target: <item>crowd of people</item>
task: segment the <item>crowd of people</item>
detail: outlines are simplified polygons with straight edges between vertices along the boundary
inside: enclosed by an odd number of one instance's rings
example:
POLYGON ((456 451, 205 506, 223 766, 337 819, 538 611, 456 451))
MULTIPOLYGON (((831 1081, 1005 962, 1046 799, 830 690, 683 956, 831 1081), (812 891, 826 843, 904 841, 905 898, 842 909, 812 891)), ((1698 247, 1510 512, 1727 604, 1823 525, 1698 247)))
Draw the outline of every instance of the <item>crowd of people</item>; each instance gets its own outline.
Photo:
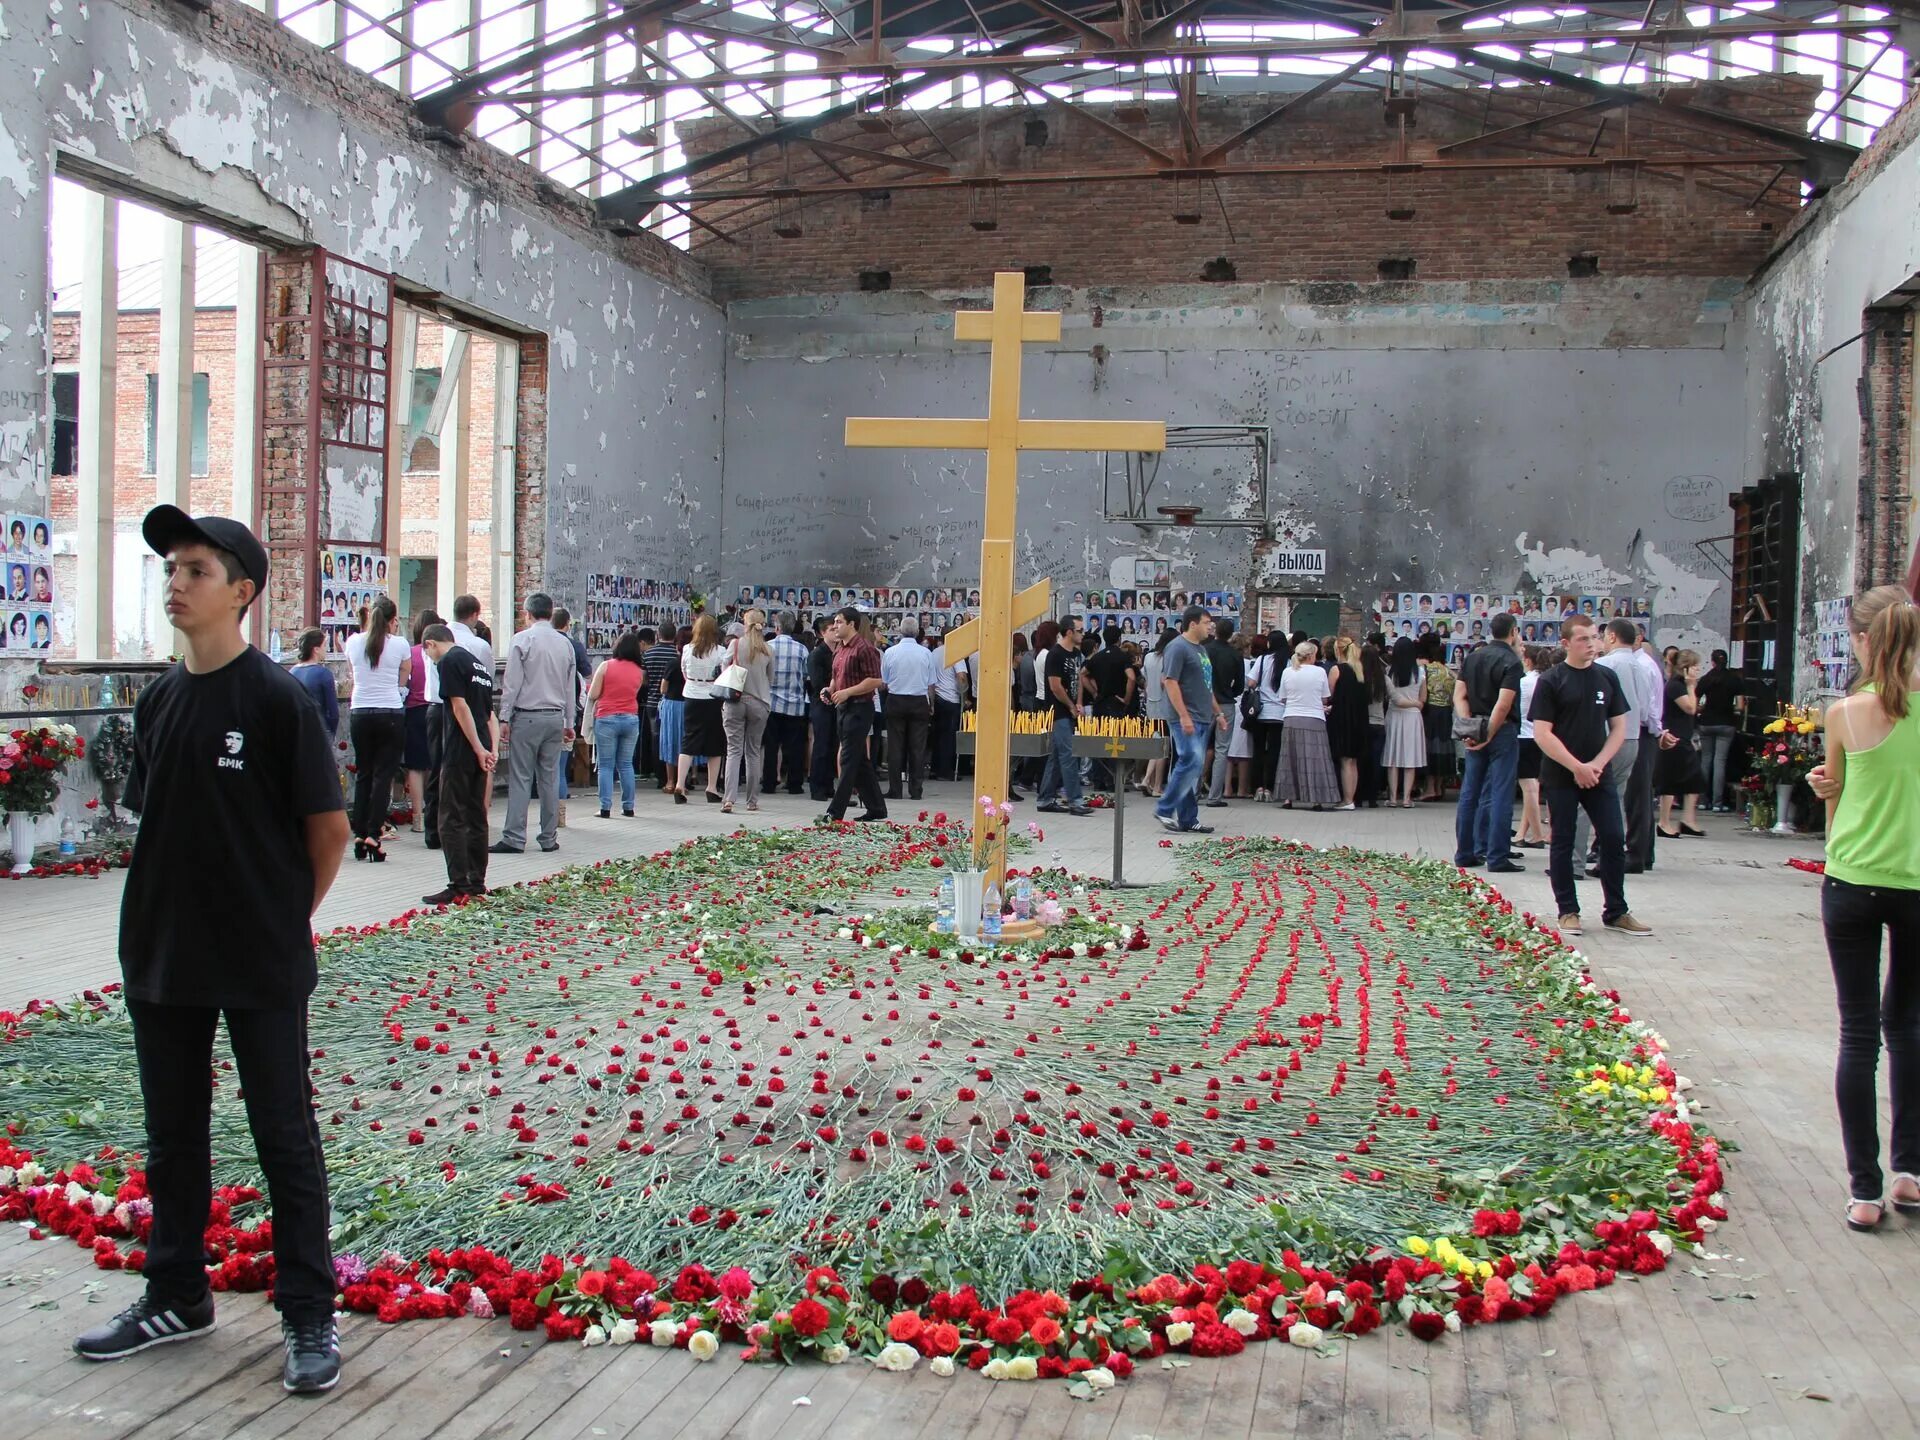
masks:
MULTIPOLYGON (((1558 647, 1523 644, 1512 616, 1493 616, 1487 639, 1450 667, 1437 636, 1243 634, 1231 619, 1193 604, 1149 645, 1069 615, 1013 636, 1009 709, 1052 714, 1049 753, 1016 761, 1011 799, 1033 788, 1041 812, 1086 816, 1116 782, 1112 766, 1071 755, 1079 716, 1138 716, 1165 728, 1166 752, 1127 782, 1158 802, 1160 823, 1179 833, 1208 833, 1198 811, 1242 800, 1337 812, 1444 800, 1458 786, 1456 864, 1506 874, 1525 868, 1519 852, 1564 845, 1589 877, 1603 879, 1617 813, 1623 876, 1652 868, 1656 841, 1701 838, 1700 810, 1731 811, 1730 761, 1745 702, 1742 679, 1717 650, 1708 669, 1693 650, 1654 652, 1644 630, 1628 619, 1569 621, 1621 692, 1624 733, 1602 768, 1615 803, 1607 816, 1563 793, 1570 770, 1535 730, 1543 681, 1579 664, 1565 627, 1558 647)), ((533 594, 506 654, 496 708, 468 707, 474 744, 508 775, 508 814, 492 853, 521 853, 537 798, 536 844, 557 850, 577 739, 590 740, 600 817, 633 816, 643 787, 683 805, 698 797, 728 813, 758 810, 763 792, 809 793, 831 819, 883 820, 889 800, 920 799, 927 779, 958 780, 968 767, 958 742, 964 711, 979 704, 977 657, 947 657, 942 633, 923 634, 916 614, 881 635, 870 611, 852 605, 824 615, 730 609, 665 634, 647 626, 625 631, 596 665, 551 597, 533 594), (499 724, 499 748, 483 745, 490 722, 499 724)), ((379 600, 347 647, 349 727, 356 759, 355 858, 381 861, 393 836, 391 786, 404 775, 413 829, 439 847, 441 771, 467 738, 442 692, 447 645, 474 659, 473 672, 495 673, 492 643, 473 596, 459 597, 452 621, 422 610, 405 642, 391 601, 379 600)), ((334 729, 338 707, 319 632, 305 634, 294 670, 334 729)), ((484 862, 453 872, 436 902, 484 890, 484 862)))

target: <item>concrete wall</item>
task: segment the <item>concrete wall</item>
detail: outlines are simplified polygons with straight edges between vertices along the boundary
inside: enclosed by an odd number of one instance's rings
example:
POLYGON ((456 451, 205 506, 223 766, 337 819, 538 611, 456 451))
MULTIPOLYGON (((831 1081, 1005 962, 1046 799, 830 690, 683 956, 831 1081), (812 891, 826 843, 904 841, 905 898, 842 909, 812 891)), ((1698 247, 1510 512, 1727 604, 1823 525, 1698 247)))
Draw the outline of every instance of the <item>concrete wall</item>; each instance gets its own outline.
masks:
POLYGON ((710 578, 717 556, 723 315, 707 298, 704 272, 673 250, 645 237, 619 241, 589 228, 585 205, 537 189, 535 173, 476 143, 454 151, 426 142, 398 96, 256 13, 220 0, 208 16, 145 0, 92 0, 86 5, 5 4, 0 10, 0 510, 43 510, 47 494, 48 208, 52 170, 85 171, 155 200, 197 204, 201 223, 221 223, 265 244, 316 244, 397 276, 407 286, 550 339, 545 534, 521 541, 545 556, 545 581, 562 595, 577 595, 589 569, 710 578))
MULTIPOLYGON (((1033 416, 1265 424, 1273 428, 1272 505, 1299 544, 1329 550, 1328 581, 1271 588, 1331 591, 1360 606, 1385 589, 1636 591, 1652 594, 1661 638, 1718 644, 1728 623, 1725 584, 1693 544, 1727 529, 1726 493, 1741 482, 1742 367, 1733 280, 1604 280, 1349 286, 1203 286, 1033 291, 1029 305, 1066 312, 1063 344, 1026 347, 1025 413, 1033 416)), ((848 452, 840 442, 843 416, 983 414, 986 347, 952 342, 951 311, 984 305, 984 293, 891 293, 734 302, 727 373, 724 583, 970 584, 977 575, 983 479, 979 458, 939 452, 848 452)), ((1039 454, 1022 460, 1020 577, 1050 576, 1061 591, 1108 584, 1112 561, 1127 554, 1169 559, 1175 589, 1255 587, 1252 538, 1246 531, 1140 531, 1103 522, 1098 458, 1039 454)), ((1194 471, 1170 487, 1221 515, 1231 501, 1229 476, 1194 471)))
POLYGON ((1903 440, 1911 423, 1911 376, 1905 365, 1888 365, 1911 329, 1912 311, 1876 319, 1867 310, 1890 301, 1920 273, 1920 104, 1910 100, 1857 163, 1846 181, 1809 212, 1741 299, 1748 320, 1746 473, 1751 477, 1794 471, 1803 477, 1803 548, 1798 693, 1807 693, 1816 683, 1809 651, 1812 604, 1856 593, 1870 580, 1893 578, 1905 569, 1905 554, 1873 564, 1873 526, 1884 551, 1893 521, 1903 520, 1904 550, 1909 553, 1920 524, 1912 509, 1912 460, 1902 445, 1878 451, 1879 462, 1900 472, 1877 476, 1882 494, 1862 493, 1862 464, 1876 464, 1875 439, 1903 440), (1874 381, 1883 365, 1906 376, 1905 403, 1893 408, 1894 395, 1876 395, 1874 381))

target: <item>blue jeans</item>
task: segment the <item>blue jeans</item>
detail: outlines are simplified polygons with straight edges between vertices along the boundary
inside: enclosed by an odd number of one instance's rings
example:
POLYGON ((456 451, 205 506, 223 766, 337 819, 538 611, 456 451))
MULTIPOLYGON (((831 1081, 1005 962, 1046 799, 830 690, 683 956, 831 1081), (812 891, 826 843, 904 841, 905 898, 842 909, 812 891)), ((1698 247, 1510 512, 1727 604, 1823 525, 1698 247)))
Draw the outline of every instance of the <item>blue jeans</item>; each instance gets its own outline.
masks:
POLYGON ((1081 805, 1083 796, 1079 763, 1071 751, 1076 732, 1076 723, 1073 717, 1056 715, 1051 732, 1051 746, 1038 795, 1038 803, 1043 806, 1057 803, 1063 789, 1069 806, 1081 805))
POLYGON ((1198 824, 1198 786, 1204 770, 1210 726, 1195 721, 1194 732, 1189 736, 1176 717, 1169 721, 1169 732, 1174 746, 1175 758, 1155 812, 1163 820, 1172 819, 1180 829, 1190 829, 1198 824))
POLYGON ((610 810, 615 775, 618 775, 623 811, 632 812, 635 801, 635 776, 633 760, 639 733, 640 718, 637 713, 596 717, 594 727, 598 780, 599 809, 610 810))
POLYGON ((1519 754, 1517 724, 1504 724, 1481 749, 1465 751, 1465 765, 1456 814, 1456 866, 1479 858, 1489 865, 1508 863, 1511 858, 1511 823, 1519 754))

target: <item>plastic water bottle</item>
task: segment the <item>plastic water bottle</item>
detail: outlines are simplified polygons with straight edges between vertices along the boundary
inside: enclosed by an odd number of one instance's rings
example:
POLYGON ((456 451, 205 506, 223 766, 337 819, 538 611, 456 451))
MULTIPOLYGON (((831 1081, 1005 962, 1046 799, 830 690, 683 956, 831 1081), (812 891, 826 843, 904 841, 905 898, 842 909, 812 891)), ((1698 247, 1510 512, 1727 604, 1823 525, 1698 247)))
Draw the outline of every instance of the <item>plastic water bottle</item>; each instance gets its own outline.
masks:
POLYGON ((950 934, 955 932, 955 884, 951 874, 945 874, 942 878, 938 887, 934 928, 939 933, 950 934))
POLYGON ((988 883, 982 896, 980 934, 983 939, 994 940, 1000 936, 1002 923, 1001 894, 997 886, 988 883))
POLYGON ((74 819, 69 815, 63 819, 57 851, 62 858, 72 859, 77 853, 78 827, 74 819))
POLYGON ((1032 919, 1033 899, 1033 885, 1030 877, 1018 876, 1011 882, 1011 912, 1017 920, 1026 921, 1032 919))

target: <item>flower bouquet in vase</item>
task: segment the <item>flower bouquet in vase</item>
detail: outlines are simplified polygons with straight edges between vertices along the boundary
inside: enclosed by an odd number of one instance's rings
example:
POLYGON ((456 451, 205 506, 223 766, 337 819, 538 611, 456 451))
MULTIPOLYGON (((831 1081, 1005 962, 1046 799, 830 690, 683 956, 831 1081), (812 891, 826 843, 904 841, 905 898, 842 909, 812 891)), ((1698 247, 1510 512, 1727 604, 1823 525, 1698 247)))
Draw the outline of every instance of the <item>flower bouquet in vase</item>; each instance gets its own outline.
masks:
MULTIPOLYGON (((1775 719, 1765 726, 1753 756, 1753 769, 1773 794, 1775 804, 1772 833, 1789 835, 1797 833, 1792 821, 1792 801, 1795 788, 1822 759, 1824 742, 1821 733, 1821 716, 1812 710, 1790 704, 1781 706, 1775 719)), ((1761 828, 1757 820, 1750 820, 1753 829, 1761 828)))
POLYGON ((936 846, 929 863, 950 875, 953 895, 953 932, 959 939, 998 938, 998 922, 1006 899, 995 889, 991 916, 987 915, 988 879, 994 870, 1005 866, 1008 832, 1013 816, 1012 806, 980 795, 977 817, 971 826, 950 824, 944 814, 934 817, 936 846))
POLYGON ((60 789, 60 779, 69 761, 84 757, 86 745, 72 726, 44 721, 36 726, 11 731, 0 743, 0 808, 6 811, 12 856, 12 874, 19 875, 32 871, 35 821, 53 813, 60 789))
POLYGON ((133 730, 127 717, 114 715, 106 718, 96 730, 90 753, 91 767, 101 787, 101 798, 106 807, 108 823, 116 826, 122 821, 117 808, 132 767, 134 753, 133 730))

